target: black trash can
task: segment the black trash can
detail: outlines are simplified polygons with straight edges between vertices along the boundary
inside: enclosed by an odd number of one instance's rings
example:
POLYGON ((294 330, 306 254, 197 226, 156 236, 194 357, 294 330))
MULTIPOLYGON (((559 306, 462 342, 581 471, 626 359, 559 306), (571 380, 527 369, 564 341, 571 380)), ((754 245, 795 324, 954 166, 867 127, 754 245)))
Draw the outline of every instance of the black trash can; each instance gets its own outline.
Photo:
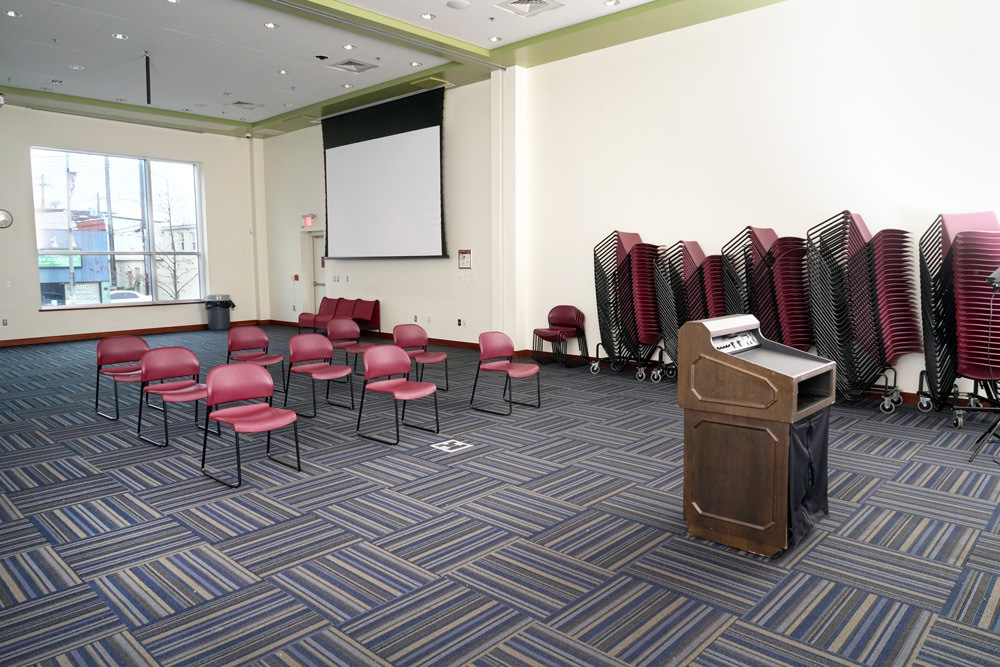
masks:
POLYGON ((210 330, 228 330, 230 327, 230 310, 236 306, 230 299, 228 294, 213 294, 207 296, 205 303, 208 316, 208 326, 210 330))

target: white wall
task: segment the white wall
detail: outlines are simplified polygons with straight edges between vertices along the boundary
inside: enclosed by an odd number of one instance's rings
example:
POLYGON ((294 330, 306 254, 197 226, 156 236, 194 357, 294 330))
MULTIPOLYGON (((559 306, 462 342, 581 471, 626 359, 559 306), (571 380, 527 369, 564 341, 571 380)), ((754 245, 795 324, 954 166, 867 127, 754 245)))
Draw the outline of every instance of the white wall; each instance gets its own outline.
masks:
MULTIPOLYGON (((530 219, 529 257, 520 279, 538 287, 520 334, 543 319, 551 304, 565 302, 580 305, 587 314, 589 339, 599 341, 593 274, 593 246, 614 230, 639 232, 645 242, 665 244, 694 239, 711 255, 748 225, 774 228, 779 235, 804 237, 810 227, 847 208, 862 215, 873 233, 886 227, 911 230, 914 244, 938 214, 1000 209, 1000 121, 1000 89, 996 84, 1000 55, 995 42, 995 27, 1000 24, 1000 3, 984 0, 789 0, 780 4, 528 70, 530 219)), ((900 361, 900 387, 915 391, 923 357, 912 354, 900 361)))
POLYGON ((30 339, 64 335, 203 324, 208 322, 204 304, 187 304, 41 311, 34 227, 30 156, 30 146, 36 146, 188 161, 199 163, 205 188, 204 214, 207 232, 207 256, 206 293, 229 293, 238 306, 231 314, 233 321, 257 319, 256 282, 267 288, 267 266, 254 267, 254 192, 249 153, 252 141, 44 112, 8 105, 0 113, 0 206, 14 213, 15 225, 0 232, 0 318, 8 319, 8 327, 0 327, 0 340, 30 339))
MULTIPOLYGON (((491 238, 490 233, 491 172, 490 127, 490 88, 487 82, 445 91, 443 149, 446 244, 450 257, 437 259, 326 260, 326 295, 381 300, 382 331, 391 332, 393 325, 412 321, 415 314, 432 339, 475 342, 479 332, 489 327, 491 238), (457 250, 472 249, 472 270, 458 270, 457 250), (457 327, 459 317, 468 322, 467 326, 457 327)), ((325 220, 324 172, 321 130, 319 126, 267 139, 264 143, 267 213, 269 228, 269 258, 272 266, 271 319, 294 322, 301 311, 313 307, 306 284, 297 289, 290 283, 292 275, 309 276, 308 253, 302 253, 302 214, 319 213, 319 225, 325 220)))

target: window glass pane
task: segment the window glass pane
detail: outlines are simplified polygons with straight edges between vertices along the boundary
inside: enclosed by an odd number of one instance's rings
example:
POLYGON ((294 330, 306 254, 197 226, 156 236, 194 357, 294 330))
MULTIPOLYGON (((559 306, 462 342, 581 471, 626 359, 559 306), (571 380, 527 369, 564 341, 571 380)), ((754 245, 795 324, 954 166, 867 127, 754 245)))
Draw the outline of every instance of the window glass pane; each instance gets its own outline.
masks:
POLYGON ((196 164, 31 148, 41 306, 84 305, 107 303, 128 303, 201 298, 200 228, 196 164))

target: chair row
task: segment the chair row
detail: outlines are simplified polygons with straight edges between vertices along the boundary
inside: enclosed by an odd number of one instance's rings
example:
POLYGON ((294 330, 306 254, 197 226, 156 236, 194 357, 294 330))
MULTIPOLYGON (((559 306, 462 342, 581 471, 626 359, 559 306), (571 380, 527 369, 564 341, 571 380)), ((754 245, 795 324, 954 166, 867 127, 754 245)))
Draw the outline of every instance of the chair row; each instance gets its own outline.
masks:
MULTIPOLYGON (((97 349, 97 374, 95 392, 95 412, 109 419, 119 419, 118 382, 140 383, 137 435, 146 442, 164 447, 169 445, 168 404, 193 402, 195 421, 198 425, 198 401, 206 401, 201 468, 204 474, 234 488, 241 485, 240 433, 267 433, 267 456, 278 463, 301 470, 296 418, 317 416, 316 383, 326 382, 326 403, 354 410, 353 368, 346 363, 352 348, 344 346, 345 364, 332 363, 336 344, 329 337, 313 333, 296 334, 289 340, 289 366, 285 373, 284 356, 270 352, 266 332, 257 326, 231 328, 227 364, 211 368, 204 383, 200 382, 200 361, 192 351, 182 347, 151 348, 138 336, 117 336, 100 340, 97 349), (214 421, 218 437, 223 423, 233 427, 236 449, 236 483, 218 477, 206 468, 209 426, 214 421), (309 376, 312 393, 312 414, 305 414, 286 409, 292 375, 309 376), (270 431, 292 425, 296 454, 294 465, 271 456, 270 431), (160 443, 142 432, 144 407, 163 411, 164 440, 160 443), (281 363, 284 399, 283 408, 273 407, 274 379, 267 367, 281 363), (111 379, 114 390, 114 414, 100 412, 101 379, 111 379), (341 380, 349 386, 350 403, 330 401, 330 383, 341 380), (154 406, 149 400, 154 396, 161 398, 161 406, 154 406)), ((399 345, 358 344, 365 347, 352 352, 363 356, 364 381, 355 432, 362 437, 393 445, 400 441, 399 423, 439 433, 437 384, 422 381, 423 365, 447 360, 444 352, 426 352, 426 333, 424 345, 408 350, 399 345), (362 418, 367 392, 387 394, 393 397, 395 438, 391 440, 362 430, 362 418), (434 406, 434 428, 406 420, 406 403, 433 396, 434 406), (417 370, 416 380, 409 380, 415 362, 417 370)), ((503 332, 487 332, 480 335, 480 356, 470 401, 472 409, 504 415, 511 415, 513 403, 540 407, 539 365, 513 361, 513 343, 503 332), (474 402, 481 372, 498 372, 504 374, 503 396, 505 412, 474 402), (536 377, 536 402, 514 401, 512 380, 536 377)), ((419 325, 401 325, 400 342, 419 340, 419 325)))

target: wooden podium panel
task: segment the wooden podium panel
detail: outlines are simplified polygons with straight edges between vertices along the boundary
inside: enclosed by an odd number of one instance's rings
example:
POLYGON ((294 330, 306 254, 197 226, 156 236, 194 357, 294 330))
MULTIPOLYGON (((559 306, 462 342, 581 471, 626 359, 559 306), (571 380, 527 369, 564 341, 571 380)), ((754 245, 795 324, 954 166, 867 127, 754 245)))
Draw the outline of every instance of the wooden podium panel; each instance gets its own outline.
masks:
POLYGON ((818 412, 835 401, 835 362, 764 339, 760 334, 758 320, 747 314, 687 322, 679 330, 678 365, 678 404, 685 409, 684 480, 684 515, 689 534, 770 557, 788 547, 789 525, 789 450, 791 425, 818 412))

